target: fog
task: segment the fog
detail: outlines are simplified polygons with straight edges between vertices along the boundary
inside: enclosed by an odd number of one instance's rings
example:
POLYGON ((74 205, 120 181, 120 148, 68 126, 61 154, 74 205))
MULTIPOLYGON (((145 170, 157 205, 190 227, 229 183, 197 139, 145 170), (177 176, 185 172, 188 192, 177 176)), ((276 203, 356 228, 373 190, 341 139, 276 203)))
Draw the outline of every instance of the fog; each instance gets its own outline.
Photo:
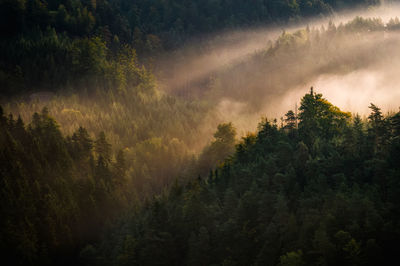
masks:
POLYGON ((190 152, 198 153, 209 143, 219 123, 232 121, 239 135, 244 136, 248 131, 254 132, 262 117, 266 117, 271 120, 277 119, 278 125, 286 112, 300 106, 300 99, 313 86, 316 92, 323 94, 326 99, 343 110, 367 116, 371 102, 382 108, 383 112, 398 111, 400 104, 400 31, 377 30, 372 32, 366 31, 353 31, 344 25, 358 16, 381 19, 386 24, 390 19, 400 15, 400 6, 386 6, 340 13, 323 19, 319 18, 286 26, 272 26, 243 29, 198 37, 174 52, 158 56, 154 63, 154 67, 158 88, 162 93, 174 95, 181 98, 176 104, 170 103, 166 100, 160 104, 156 100, 151 104, 144 104, 136 109, 129 102, 124 109, 113 103, 112 97, 104 96, 108 99, 103 101, 86 98, 79 94, 70 96, 39 94, 32 95, 31 100, 23 104, 7 104, 6 111, 21 115, 24 120, 29 122, 32 113, 48 105, 50 113, 62 124, 63 131, 67 134, 71 134, 81 125, 85 126, 94 137, 101 130, 106 131, 113 146, 120 148, 127 146, 125 142, 135 142, 129 134, 140 131, 142 138, 160 136, 182 140, 190 152), (159 130, 154 134, 153 122, 160 120, 168 130, 159 130), (127 133, 113 124, 126 126, 127 133), (189 134, 180 128, 194 130, 189 134), (141 109, 142 115, 137 114, 141 109))
POLYGON ((279 119, 290 109, 294 109, 303 95, 308 92, 311 86, 331 102, 345 111, 367 115, 369 111, 368 106, 372 102, 382 108, 383 112, 397 111, 399 106, 400 86, 400 39, 398 33, 385 31, 355 33, 348 31, 336 35, 330 32, 330 21, 338 28, 359 16, 366 18, 380 18, 385 25, 390 19, 400 15, 400 6, 384 5, 380 7, 335 14, 328 18, 311 20, 305 23, 284 27, 251 29, 222 33, 201 41, 201 45, 191 44, 158 61, 158 73, 159 87, 167 92, 191 99, 212 101, 216 109, 206 121, 211 124, 204 126, 211 129, 217 122, 232 121, 238 129, 239 133, 243 134, 248 131, 253 131, 262 116, 279 119), (285 33, 296 33, 294 38, 288 36, 293 45, 285 49, 285 45, 278 45, 277 38, 281 44, 285 41, 285 33), (267 52, 268 47, 279 47, 279 49, 267 52))

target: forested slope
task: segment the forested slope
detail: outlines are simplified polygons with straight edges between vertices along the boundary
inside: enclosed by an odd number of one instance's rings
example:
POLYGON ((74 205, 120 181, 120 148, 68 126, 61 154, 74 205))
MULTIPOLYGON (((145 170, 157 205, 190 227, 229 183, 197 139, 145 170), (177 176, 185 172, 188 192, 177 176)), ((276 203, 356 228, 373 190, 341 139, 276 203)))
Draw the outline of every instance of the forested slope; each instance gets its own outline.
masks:
POLYGON ((371 113, 365 121, 356 116, 343 112, 312 90, 302 98, 298 119, 292 111, 287 112, 284 127, 279 127, 274 121, 262 120, 257 133, 247 135, 236 147, 236 152, 214 171, 183 186, 178 184, 127 219, 97 247, 93 249, 92 257, 87 259, 92 262, 109 258, 108 263, 119 265, 329 265, 373 265, 386 264, 396 257, 396 248, 400 235, 399 229, 400 131, 400 113, 383 116, 379 108, 370 104, 371 113))
MULTIPOLYGON (((0 106, 0 213, 2 217, 0 224, 0 246, 4 253, 3 259, 9 265, 70 265, 85 264, 85 258, 93 253, 89 243, 98 243, 102 238, 105 229, 109 228, 123 216, 141 208, 145 202, 151 202, 153 197, 170 188, 169 184, 184 184, 190 180, 184 178, 183 171, 187 157, 176 139, 166 145, 161 138, 148 139, 135 146, 135 158, 129 158, 129 152, 113 148, 104 132, 100 132, 96 138, 92 139, 86 129, 80 127, 70 135, 63 136, 59 125, 50 115, 47 108, 33 115, 31 123, 26 126, 20 116, 16 120, 12 114, 6 116, 0 106)), ((215 139, 205 150, 198 162, 193 158, 187 164, 193 168, 188 170, 187 175, 194 175, 212 167, 233 152, 236 134, 231 124, 221 124, 215 134, 215 139)))
MULTIPOLYGON (((372 112, 368 120, 342 112, 319 95, 312 92, 303 97, 299 117, 290 111, 281 123, 263 120, 256 133, 243 138, 238 145, 235 124, 243 120, 253 121, 266 106, 284 105, 275 96, 325 73, 349 73, 366 65, 391 66, 400 60, 397 55, 399 20, 394 18, 386 23, 377 18, 357 18, 345 24, 282 33, 274 43, 262 43, 265 48, 240 62, 214 69, 201 78, 201 92, 191 97, 180 97, 178 87, 170 94, 162 91, 152 71, 154 60, 167 53, 178 56, 174 51, 188 42, 201 39, 210 33, 261 25, 283 25, 350 7, 377 5, 375 0, 334 1, 326 0, 227 1, 139 0, 0 0, 0 103, 5 109, 0 108, 0 241, 4 261, 14 265, 213 265, 261 265, 342 264, 351 265, 383 263, 393 256, 399 236, 399 155, 400 113, 393 113, 383 116, 378 107, 370 105, 372 112), (234 102, 221 111, 223 101, 234 102)), ((186 83, 183 89, 191 92, 196 81, 186 83)), ((198 48, 207 54, 207 44, 198 48)), ((182 55, 177 62, 188 60, 182 55)), ((174 64, 166 66, 174 71, 174 64)))
POLYGON ((133 192, 129 190, 129 183, 126 177, 126 163, 122 150, 114 155, 104 133, 100 133, 96 140, 91 139, 86 130, 81 127, 71 136, 63 137, 55 120, 49 116, 47 109, 33 115, 32 122, 26 126, 20 117, 15 120, 11 115, 6 117, 0 107, 0 187, 0 206, 1 220, 0 241, 4 262, 13 265, 64 264, 75 264, 80 248, 85 242, 99 240, 99 234, 106 223, 111 222, 113 218, 128 206, 134 206, 137 200, 133 192))
POLYGON ((142 58, 156 57, 161 51, 181 46, 190 37, 225 29, 260 24, 285 22, 312 15, 329 14, 334 9, 379 4, 376 0, 330 1, 315 0, 309 1, 217 1, 138 1, 116 0, 1 0, 0 5, 0 24, 2 35, 0 43, 0 78, 1 94, 17 94, 24 91, 45 90, 94 88, 103 87, 105 82, 103 76, 115 76, 114 62, 126 47, 135 49, 142 58))
MULTIPOLYGON (((225 98, 233 102, 246 104, 241 113, 250 113, 260 111, 278 116, 284 113, 286 107, 282 107, 281 101, 286 99, 281 95, 302 91, 303 84, 314 84, 319 80, 327 77, 344 78, 347 74, 367 71, 371 77, 381 75, 383 81, 375 85, 381 87, 394 87, 389 85, 394 79, 391 74, 400 61, 397 51, 397 47, 400 43, 398 36, 400 25, 399 19, 395 17, 384 22, 381 18, 361 17, 357 16, 344 23, 336 23, 330 22, 320 27, 312 27, 308 26, 298 30, 288 32, 284 31, 273 41, 265 43, 265 48, 254 52, 238 61, 221 68, 211 74, 212 78, 205 75, 203 79, 207 85, 199 86, 204 98, 216 104, 225 98)), ((183 86, 174 90, 187 95, 197 95, 193 88, 197 88, 195 79, 193 86, 183 86)), ((374 86, 366 84, 365 92, 374 86)), ((297 100, 292 98, 290 102, 293 104, 297 100)), ((349 92, 338 90, 345 95, 349 92)))

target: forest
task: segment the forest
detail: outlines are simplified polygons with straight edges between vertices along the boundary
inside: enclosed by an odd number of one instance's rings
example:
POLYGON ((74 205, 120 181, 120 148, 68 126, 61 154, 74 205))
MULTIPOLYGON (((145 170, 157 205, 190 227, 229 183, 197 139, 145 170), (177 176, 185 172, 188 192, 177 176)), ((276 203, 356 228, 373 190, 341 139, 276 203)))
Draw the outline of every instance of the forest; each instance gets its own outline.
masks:
POLYGON ((83 87, 89 89, 102 87, 114 89, 122 70, 116 66, 122 61, 119 57, 131 53, 129 50, 134 49, 145 62, 152 62, 151 58, 156 57, 164 50, 168 51, 180 46, 191 37, 224 29, 235 28, 251 25, 279 24, 291 21, 297 21, 313 15, 326 15, 343 8, 378 4, 378 0, 353 0, 344 2, 335 0, 308 0, 292 1, 280 0, 272 1, 262 0, 252 1, 224 0, 196 1, 170 0, 166 1, 148 0, 131 1, 120 0, 0 0, 0 21, 2 36, 0 43, 0 77, 1 95, 13 95, 23 91, 70 89, 79 90, 83 87))
MULTIPOLYGON (((201 1, 157 0, 0 0, 0 245, 5 265, 373 265, 389 264, 396 256, 396 244, 400 238, 400 183, 400 125, 398 71, 400 66, 399 39, 400 22, 380 1, 370 0, 258 0, 254 1, 214 0, 201 1), (346 11, 351 12, 346 19, 339 16, 346 11)), ((400 9, 393 5, 394 14, 400 9)))
POLYGON ((147 204, 134 215, 125 219, 126 226, 116 229, 118 233, 112 232, 98 247, 87 247, 86 259, 91 262, 112 260, 110 264, 123 265, 349 265, 373 265, 388 264, 396 258, 396 244, 399 237, 399 230, 400 120, 400 112, 383 117, 380 108, 371 103, 369 107, 371 111, 367 121, 342 111, 311 89, 301 100, 298 117, 290 109, 285 115, 284 127, 278 126, 276 122, 265 119, 259 123, 257 132, 247 134, 236 146, 236 151, 207 176, 201 177, 183 185, 176 184, 168 191, 147 204))
POLYGON ((3 216, 1 229, 2 247, 10 261, 23 264, 71 264, 80 263, 88 265, 319 265, 373 265, 390 262, 396 255, 396 244, 400 236, 399 227, 400 193, 400 112, 384 116, 380 108, 371 103, 367 121, 342 111, 312 89, 301 100, 298 116, 291 109, 286 113, 283 126, 265 118, 259 123, 257 132, 248 134, 235 144, 235 130, 232 124, 221 124, 214 135, 215 139, 205 152, 208 159, 218 155, 225 159, 206 175, 184 181, 177 179, 169 187, 149 200, 141 201, 130 189, 126 175, 127 166, 123 151, 113 155, 104 132, 93 141, 82 126, 71 136, 63 137, 56 122, 45 109, 33 115, 31 124, 25 126, 23 121, 1 113, 2 176, 1 209, 3 216), (116 221, 119 211, 129 208, 129 212, 116 221), (107 229, 102 235, 97 234, 108 222, 107 229))

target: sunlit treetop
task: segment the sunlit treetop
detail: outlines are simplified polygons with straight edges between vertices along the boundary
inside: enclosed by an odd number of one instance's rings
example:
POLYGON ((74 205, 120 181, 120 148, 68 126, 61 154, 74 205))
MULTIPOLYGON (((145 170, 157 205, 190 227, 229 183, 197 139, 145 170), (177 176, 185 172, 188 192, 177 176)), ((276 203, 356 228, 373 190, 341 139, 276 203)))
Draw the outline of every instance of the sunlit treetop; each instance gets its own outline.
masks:
POLYGON ((332 137, 338 133, 340 133, 347 121, 351 116, 350 112, 345 112, 341 111, 338 107, 333 105, 329 101, 322 97, 322 94, 315 93, 311 86, 310 92, 301 99, 301 103, 299 117, 299 129, 302 133, 311 137, 314 135, 317 135, 326 138, 332 137))

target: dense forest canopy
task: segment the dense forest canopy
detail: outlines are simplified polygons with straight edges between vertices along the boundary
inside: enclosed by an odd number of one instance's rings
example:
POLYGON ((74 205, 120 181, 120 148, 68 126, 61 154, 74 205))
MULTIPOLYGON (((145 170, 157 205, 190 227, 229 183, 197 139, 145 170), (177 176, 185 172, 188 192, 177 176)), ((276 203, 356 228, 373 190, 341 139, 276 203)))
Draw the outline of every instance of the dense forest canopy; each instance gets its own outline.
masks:
POLYGON ((267 114, 278 118, 282 117, 288 108, 294 108, 298 98, 304 93, 304 86, 316 85, 338 105, 342 108, 365 115, 369 112, 368 105, 372 98, 387 111, 396 110, 398 106, 397 96, 399 96, 397 70, 400 65, 400 59, 397 47, 400 43, 398 34, 399 20, 395 17, 385 20, 374 17, 353 17, 348 21, 341 23, 328 22, 320 27, 309 26, 297 30, 280 32, 273 41, 265 41, 263 47, 226 64, 220 64, 218 56, 189 56, 180 60, 176 60, 175 67, 165 71, 166 75, 159 82, 170 89, 171 94, 177 95, 190 99, 200 99, 212 102, 219 115, 227 121, 233 121, 240 133, 255 129, 260 116, 267 114), (202 71, 200 76, 198 69, 202 71))
MULTIPOLYGON (((126 49, 124 53, 112 61, 113 73, 99 76, 101 81, 94 91, 86 89, 80 92, 65 91, 57 94, 34 93, 28 97, 7 101, 4 105, 5 113, 13 113, 27 123, 31 122, 34 112, 40 113, 45 106, 60 125, 60 129, 64 135, 73 135, 81 126, 85 127, 90 137, 95 139, 103 130, 114 151, 123 150, 127 161, 127 176, 134 184, 132 189, 141 193, 140 197, 145 198, 154 193, 161 191, 164 185, 171 184, 175 178, 179 176, 187 178, 208 172, 210 166, 214 165, 228 154, 224 148, 220 151, 219 144, 204 147, 212 140, 212 135, 218 125, 227 121, 233 121, 239 137, 247 130, 254 130, 254 126, 263 114, 271 113, 271 109, 282 110, 278 115, 282 116, 285 112, 280 96, 307 80, 324 73, 346 73, 369 64, 391 59, 392 65, 398 57, 394 52, 399 41, 388 34, 396 35, 396 26, 400 24, 395 18, 386 24, 377 19, 364 19, 359 17, 345 24, 336 26, 332 23, 325 29, 304 29, 290 33, 282 33, 277 40, 264 50, 258 52, 245 61, 236 65, 232 65, 214 73, 208 84, 202 87, 203 96, 196 98, 196 86, 185 97, 166 94, 158 89, 157 81, 151 72, 141 67, 132 49, 126 49), (372 50, 376 52, 369 57, 364 56, 372 50), (201 153, 198 159, 191 155, 201 153), (390 25, 391 29, 385 32, 390 25)), ((291 96, 288 106, 294 107, 296 100, 291 96)))
POLYGON ((22 91, 43 90, 56 90, 60 88, 67 88, 96 87, 112 82, 117 71, 115 62, 121 54, 125 55, 127 49, 135 49, 141 57, 147 58, 156 56, 163 50, 178 47, 187 39, 202 33, 208 33, 228 28, 235 28, 251 25, 295 21, 307 16, 330 14, 332 10, 356 6, 377 5, 379 1, 371 0, 333 1, 312 0, 288 1, 283 0, 273 1, 179 1, 163 1, 93 0, 1 0, 0 5, 0 24, 2 35, 0 43, 0 78, 1 94, 15 94, 22 91), (104 75, 114 77, 104 80, 104 75))
POLYGON ((93 248, 92 258, 86 258, 92 262, 100 259, 116 265, 295 265, 376 265, 390 263, 396 256, 396 244, 400 236, 399 227, 400 133, 400 112, 384 117, 378 106, 370 105, 371 113, 365 122, 358 115, 352 116, 334 106, 312 90, 302 98, 298 117, 291 111, 287 112, 284 126, 266 119, 259 124, 258 132, 249 134, 236 145, 236 152, 214 171, 185 185, 176 185, 131 217, 124 219, 125 226, 119 226, 98 246, 93 248))
POLYGON ((384 116, 378 106, 370 104, 371 113, 366 121, 342 111, 312 90, 302 98, 298 116, 288 110, 282 127, 266 119, 259 124, 258 132, 249 134, 237 144, 235 153, 230 156, 235 139, 235 131, 231 124, 220 125, 214 135, 215 140, 205 152, 205 159, 214 160, 212 156, 229 157, 213 171, 184 182, 178 179, 161 195, 145 203, 142 207, 131 209, 130 214, 111 227, 99 244, 85 246, 88 240, 99 241, 101 225, 114 220, 119 209, 138 201, 138 195, 133 193, 126 174, 127 166, 122 150, 114 155, 104 133, 100 133, 96 140, 92 140, 84 128, 80 128, 70 137, 63 137, 56 121, 49 116, 47 109, 34 115, 30 124, 26 127, 21 118, 16 119, 1 114, 2 172, 1 212, 5 215, 1 225, 2 249, 7 250, 8 258, 21 263, 82 263, 90 265, 156 265, 160 264, 175 265, 232 264, 305 265, 373 265, 393 258, 399 234, 399 204, 400 112, 384 116))
POLYGON ((399 240, 400 120, 396 98, 400 57, 398 51, 400 22, 398 18, 352 17, 342 22, 304 25, 314 19, 329 18, 337 12, 359 8, 374 10, 382 3, 376 0, 261 0, 249 1, 227 0, 83 0, 0 0, 0 247, 4 253, 3 261, 11 265, 366 265, 387 264, 396 254, 396 244, 399 240), (346 89, 353 105, 364 117, 347 112, 336 96, 344 95, 346 89), (345 77, 351 89, 328 83, 325 78, 345 77), (332 99, 332 103, 312 89, 304 96, 304 89, 314 84, 332 99), (361 102, 360 91, 366 95, 368 102, 361 102), (389 95, 380 109, 384 94, 389 95), (358 84, 360 80, 375 81, 358 84))

